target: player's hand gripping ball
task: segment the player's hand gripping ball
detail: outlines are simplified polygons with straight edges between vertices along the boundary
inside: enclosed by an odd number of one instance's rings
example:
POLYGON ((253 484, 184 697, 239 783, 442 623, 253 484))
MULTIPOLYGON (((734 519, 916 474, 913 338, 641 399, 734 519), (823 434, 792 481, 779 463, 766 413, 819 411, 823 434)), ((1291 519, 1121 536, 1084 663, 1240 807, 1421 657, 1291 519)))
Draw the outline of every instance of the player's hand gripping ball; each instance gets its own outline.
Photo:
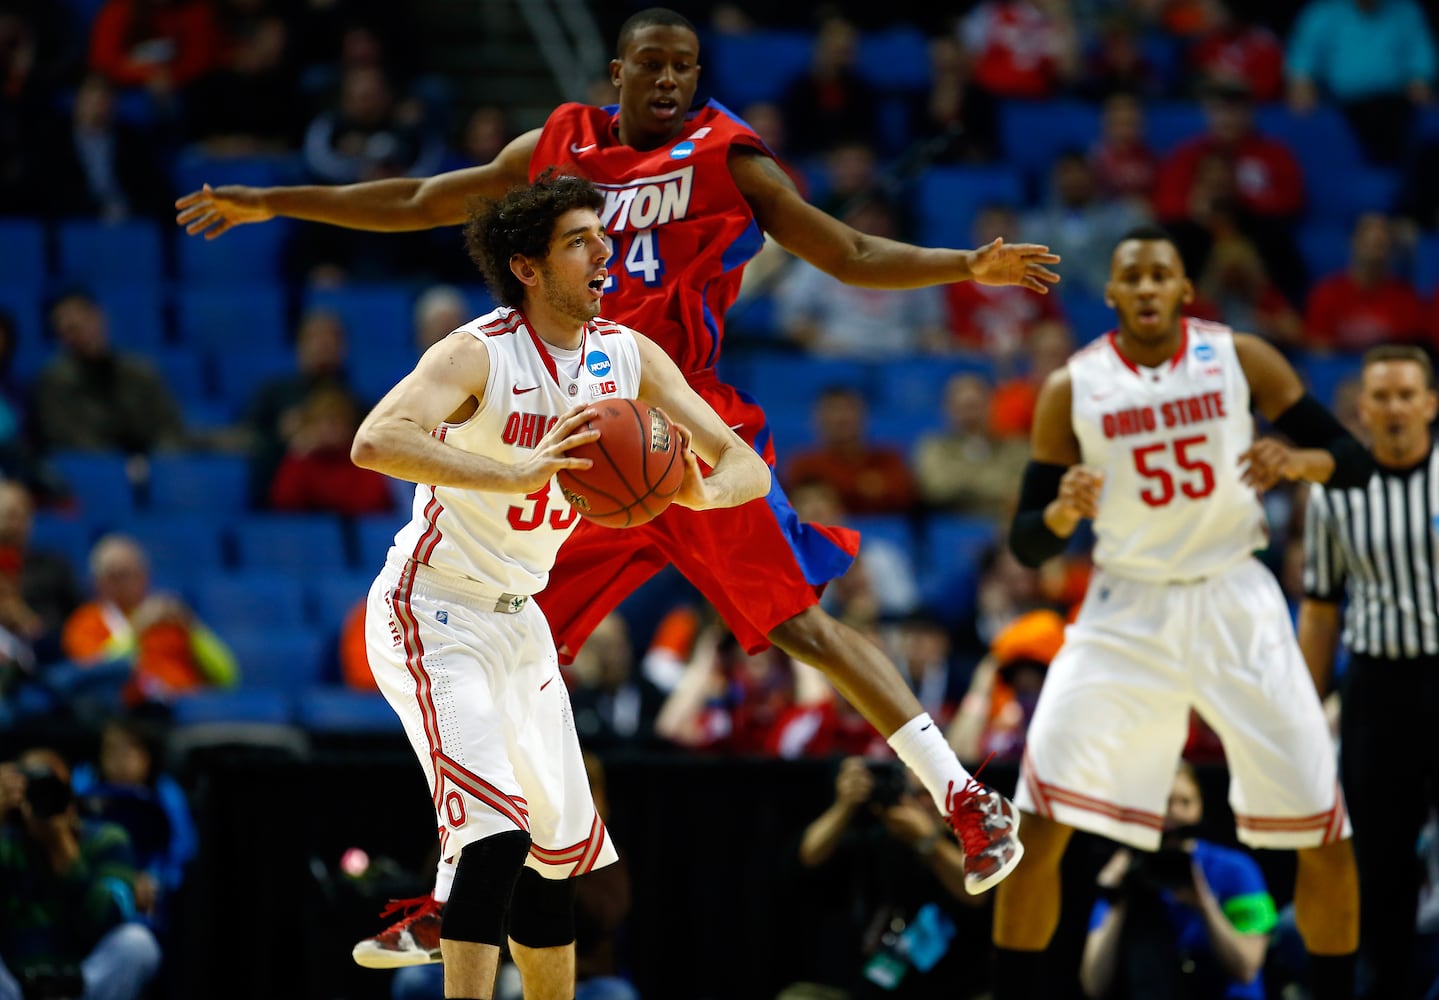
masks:
POLYGON ((680 437, 663 412, 632 399, 609 399, 592 405, 598 414, 587 422, 586 427, 600 430, 599 440, 570 449, 568 455, 591 459, 590 469, 563 469, 556 474, 565 499, 586 519, 607 527, 632 527, 651 521, 671 504, 683 480, 685 467, 680 437))

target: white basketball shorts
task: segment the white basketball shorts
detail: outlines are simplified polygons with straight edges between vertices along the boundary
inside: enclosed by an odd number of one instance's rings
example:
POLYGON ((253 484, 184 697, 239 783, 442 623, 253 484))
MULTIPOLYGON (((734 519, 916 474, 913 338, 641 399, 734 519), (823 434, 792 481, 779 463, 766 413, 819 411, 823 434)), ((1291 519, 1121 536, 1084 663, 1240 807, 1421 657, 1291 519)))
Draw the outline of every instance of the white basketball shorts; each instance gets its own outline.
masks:
POLYGON ((615 862, 618 855, 591 797, 566 688, 547 621, 531 597, 515 613, 496 612, 499 595, 481 585, 404 560, 390 561, 371 587, 367 603, 366 638, 369 663, 379 688, 401 720, 431 786, 443 858, 455 857, 470 842, 514 829, 528 830, 532 840, 527 865, 549 879, 569 878, 615 862))
POLYGON ((1223 743, 1230 774, 1230 800, 1240 840, 1254 847, 1308 848, 1348 837, 1350 826, 1337 778, 1336 754, 1319 700, 1300 652, 1283 594, 1270 572, 1253 558, 1204 580, 1188 583, 1141 582, 1096 570, 1079 614, 1048 671, 1028 733, 1016 803, 1027 811, 1143 849, 1156 849, 1178 760, 1186 741, 1191 707, 1213 728, 1223 743))

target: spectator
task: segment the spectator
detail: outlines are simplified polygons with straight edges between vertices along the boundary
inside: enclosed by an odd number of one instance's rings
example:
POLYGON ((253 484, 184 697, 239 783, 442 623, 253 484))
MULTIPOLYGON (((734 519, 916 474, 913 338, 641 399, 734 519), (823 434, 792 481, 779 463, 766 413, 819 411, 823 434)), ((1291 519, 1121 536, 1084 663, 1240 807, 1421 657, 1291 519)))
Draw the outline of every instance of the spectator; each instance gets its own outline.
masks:
POLYGON ((655 742, 655 721, 665 699, 664 693, 638 671, 626 621, 618 613, 611 613, 599 623, 576 655, 569 673, 572 711, 580 741, 589 749, 601 752, 621 747, 649 747, 655 742))
POLYGON ((1215 319, 1235 329, 1255 333, 1288 352, 1303 346, 1304 332, 1302 318, 1270 278, 1262 257, 1248 239, 1236 233, 1215 243, 1210 249, 1206 263, 1197 283, 1197 297, 1202 306, 1190 309, 1193 314, 1215 319))
POLYGON ((268 499, 271 483, 292 437, 300 430, 303 403, 319 388, 334 388, 346 393, 357 408, 364 405, 350 387, 345 368, 347 346, 345 330, 338 315, 318 308, 302 317, 295 339, 296 368, 293 373, 276 377, 260 386, 250 401, 246 418, 253 440, 251 485, 256 506, 263 506, 268 499))
POLYGON ((1051 373, 1065 365, 1074 348, 1071 332, 1066 325, 1054 322, 1038 324, 1030 335, 1026 348, 1027 362, 1020 371, 995 387, 991 396, 989 415, 989 431, 995 438, 1021 438, 1027 441, 1040 388, 1051 373))
POLYGON ((821 187, 816 204, 829 214, 839 217, 851 210, 858 201, 871 199, 880 188, 880 178, 877 153, 873 145, 859 140, 838 140, 826 151, 819 162, 822 168, 816 177, 816 186, 821 187))
POLYGON ((1436 58, 1432 32, 1420 6, 1410 0, 1314 0, 1303 10, 1290 35, 1287 57, 1291 107, 1302 113, 1311 110, 1323 95, 1338 101, 1369 158, 1380 163, 1396 163, 1406 150, 1415 107, 1430 103, 1435 78, 1436 58))
POLYGON ((422 354, 430 347, 468 321, 475 315, 460 290, 450 285, 432 285, 419 295, 413 307, 414 339, 417 354, 422 354))
POLYGON ((901 769, 853 755, 842 760, 836 777, 834 802, 805 828, 799 842, 798 861, 807 874, 801 884, 807 896, 818 898, 820 927, 810 935, 826 944, 805 975, 822 986, 795 987, 782 996, 840 995, 856 998, 921 998, 953 996, 977 957, 973 943, 982 940, 987 911, 982 900, 963 891, 961 848, 944 834, 932 804, 908 784, 901 769))
MULTIPOLYGON (((744 106, 740 116, 761 139, 774 155, 775 161, 794 182, 802 197, 809 199, 809 182, 804 173, 791 163, 791 153, 785 128, 784 111, 779 105, 769 101, 756 101, 744 106)), ((609 90, 609 103, 613 103, 613 86, 604 81, 609 90)), ((866 149, 868 144, 860 144, 866 149)))
POLYGON ((1202 840, 1193 835, 1203 816, 1202 794, 1192 767, 1182 762, 1175 778, 1164 819, 1164 833, 1158 853, 1138 855, 1125 846, 1117 850, 1097 877, 1102 896, 1092 911, 1079 978, 1086 996, 1192 996, 1263 999, 1261 972, 1271 931, 1277 923, 1276 908, 1257 863, 1245 852, 1202 840))
POLYGON ((375 471, 357 466, 350 459, 350 452, 361 416, 348 392, 336 386, 316 388, 301 406, 299 424, 288 440, 288 448, 270 485, 270 508, 281 511, 333 513, 348 516, 387 513, 395 508, 387 477, 375 471))
POLYGON ((832 484, 845 510, 857 515, 908 512, 916 501, 915 482, 903 456, 894 450, 871 443, 867 438, 867 406, 863 395, 851 387, 831 386, 821 393, 812 410, 817 440, 812 448, 795 452, 786 465, 784 480, 787 487, 817 479, 832 484))
POLYGON ((961 695, 954 685, 951 638, 946 623, 936 612, 925 608, 916 609, 887 623, 882 628, 881 633, 892 650, 892 657, 926 712, 942 727, 948 725, 956 710, 961 695))
POLYGON ((923 435, 915 451, 915 468, 919 496, 928 507, 957 513, 998 518, 1004 515, 1013 499, 1014 486, 1028 458, 1028 444, 1022 439, 999 439, 990 427, 991 387, 981 375, 960 372, 951 378, 945 387, 944 404, 947 428, 923 435))
POLYGON ((212 5, 204 0, 106 0, 92 23, 90 45, 90 68, 120 87, 143 87, 161 104, 172 102, 179 92, 217 66, 219 40, 212 5))
POLYGON ((18 581, 18 590, 11 590, 0 604, 0 623, 31 644, 38 662, 45 665, 60 658, 60 632, 64 621, 83 599, 74 570, 66 558, 54 552, 31 548, 29 544, 33 526, 34 504, 30 491, 19 481, 0 479, 0 575, 18 581))
POLYGON ((873 145, 878 137, 878 99, 873 85, 854 69, 858 33, 853 24, 832 8, 822 15, 816 34, 811 62, 806 72, 786 86, 781 101, 786 136, 792 155, 799 157, 826 152, 836 143, 848 140, 873 145))
POLYGON ((505 109, 497 105, 485 104, 477 107, 465 118, 458 145, 464 167, 491 162, 515 136, 505 109))
POLYGON ((1406 242, 1412 242, 1418 237, 1418 230, 1433 231, 1439 228, 1439 185, 1433 184, 1433 178, 1439 175, 1439 140, 1431 139, 1419 144, 1413 155, 1407 158, 1401 173, 1399 190, 1395 199, 1395 212, 1404 221, 1406 242))
POLYGON ((109 342, 106 315, 97 302, 84 292, 73 291, 63 294, 51 308, 50 319, 62 352, 39 373, 33 394, 36 437, 42 450, 120 451, 140 454, 184 444, 184 432, 179 407, 159 375, 142 359, 113 351, 109 342))
POLYGON ((169 702, 175 695, 209 686, 226 687, 235 685, 239 673, 233 653, 177 596, 151 591, 148 562, 139 544, 127 536, 112 534, 101 537, 92 550, 90 564, 96 599, 77 608, 64 623, 61 644, 66 655, 81 666, 90 667, 116 660, 130 664, 130 678, 123 693, 125 702, 133 707, 144 702, 169 702))
POLYGON ((997 104, 993 95, 972 81, 970 60, 957 37, 941 36, 929 40, 930 88, 912 114, 911 134, 920 139, 929 139, 937 143, 933 153, 936 161, 943 163, 992 161, 999 149, 997 104))
POLYGON ((1187 51, 1187 61, 1192 74, 1200 84, 1223 80, 1241 80, 1258 102, 1272 102, 1284 97, 1284 52, 1278 38, 1267 28, 1252 20, 1244 5, 1236 0, 1204 0, 1206 26, 1187 51))
POLYGON ((1147 213, 1129 201, 1104 199, 1094 168, 1084 154, 1077 151, 1067 151, 1058 156, 1051 167, 1049 199, 1044 207, 1022 216, 1018 234, 1021 240, 1043 242, 1063 258, 1064 289, 1066 293, 1075 292, 1102 299, 1110 276, 1106 253, 1126 232, 1148 220, 1147 213))
POLYGON ((398 101, 385 70, 378 66, 357 66, 344 71, 337 106, 317 116, 306 130, 303 153, 306 168, 314 178, 327 183, 349 183, 395 177, 423 177, 437 172, 444 154, 444 140, 427 124, 424 106, 414 100, 398 101))
POLYGON ((68 766, 55 751, 35 747, 22 753, 14 763, 0 764, 0 814, 7 818, 0 830, 0 897, 0 998, 18 1000, 22 997, 103 997, 115 1000, 138 1000, 158 970, 162 953, 152 931, 133 920, 131 889, 136 875, 125 831, 113 824, 81 819, 74 800, 68 766))
POLYGON ((48 202, 52 210, 66 216, 88 216, 111 222, 138 216, 156 219, 166 218, 173 213, 172 198, 157 152, 156 137, 117 120, 114 89, 106 79, 94 73, 86 76, 76 93, 73 113, 67 127, 54 129, 46 144, 48 202))
MULTIPOLYGON (((945 350, 951 342, 943 323, 943 300, 938 288, 878 289, 845 284, 803 260, 797 260, 779 280, 775 291, 776 319, 785 337, 810 353, 818 356, 880 360, 945 350)), ((897 239, 896 208, 877 194, 851 204, 843 220, 861 232, 885 239, 897 239)))
POLYGON ((999 98, 1043 98, 1053 96, 1077 73, 1079 56, 1077 38, 1065 4, 1044 0, 986 0, 969 11, 960 22, 960 39, 973 59, 973 81, 999 98))
POLYGON ((975 764, 994 754, 1001 760, 1017 761, 1022 755, 1025 733, 1037 702, 1049 663, 1064 641, 1064 619, 1053 610, 1041 609, 1021 614, 997 634, 987 654, 975 668, 967 691, 945 735, 962 761, 975 764))
POLYGON ((1351 239, 1350 262, 1346 271, 1323 277, 1311 290, 1306 309, 1306 326, 1313 345, 1332 350, 1357 352, 1387 341, 1411 341, 1422 336, 1426 322, 1419 297, 1410 281, 1393 273, 1394 242, 1390 222, 1384 215, 1369 213, 1357 220, 1351 239))
POLYGON ((1142 201, 1143 206, 1148 209, 1157 169, 1157 158, 1144 140, 1143 106, 1135 95, 1121 92, 1110 95, 1103 102, 1100 136, 1088 154, 1095 173, 1096 182, 1105 197, 1142 201))
POLYGON ((215 69, 193 85, 187 95, 187 138, 205 141, 210 148, 243 155, 266 151, 285 151, 297 138, 302 106, 294 97, 298 81, 293 59, 292 28, 275 0, 220 0, 216 5, 218 52, 215 69))
POLYGON ((157 724, 136 716, 111 719, 103 726, 97 763, 77 766, 73 776, 74 791, 90 815, 118 824, 126 831, 134 852, 136 871, 133 882, 134 905, 138 913, 151 927, 164 928, 169 924, 170 901, 183 885, 187 866, 197 853, 198 835, 184 790, 164 769, 164 734, 157 724))
POLYGON ((1083 76, 1078 88, 1080 96, 1093 100, 1103 100, 1117 93, 1142 94, 1150 98, 1162 97, 1167 85, 1159 70, 1146 55, 1142 43, 1141 29, 1127 13, 1105 19, 1086 57, 1083 76))
MULTIPOLYGON (((961 349, 982 352, 1001 368, 1010 366, 1023 351, 1029 337, 1039 323, 1064 320, 1057 296, 1038 294, 1017 286, 994 286, 965 282, 943 286, 951 329, 961 349)), ((1001 236, 1007 241, 1016 240, 1019 227, 1015 212, 1007 206, 989 205, 980 210, 973 223, 973 234, 979 247, 1001 236)))

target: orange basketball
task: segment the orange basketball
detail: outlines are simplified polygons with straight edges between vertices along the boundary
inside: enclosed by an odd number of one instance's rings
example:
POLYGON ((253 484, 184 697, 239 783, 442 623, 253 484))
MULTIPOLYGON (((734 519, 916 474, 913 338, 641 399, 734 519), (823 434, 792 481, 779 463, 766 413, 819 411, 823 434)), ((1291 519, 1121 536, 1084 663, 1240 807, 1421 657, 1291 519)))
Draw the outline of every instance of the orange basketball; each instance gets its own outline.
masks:
POLYGON ((570 449, 569 455, 591 459, 592 467, 583 470, 565 469, 556 474, 564 497, 582 517, 607 527, 624 528, 646 523, 664 511, 672 501, 682 481, 685 467, 679 437, 663 412, 632 399, 607 399, 593 405, 597 413, 586 425, 601 432, 597 441, 570 449))

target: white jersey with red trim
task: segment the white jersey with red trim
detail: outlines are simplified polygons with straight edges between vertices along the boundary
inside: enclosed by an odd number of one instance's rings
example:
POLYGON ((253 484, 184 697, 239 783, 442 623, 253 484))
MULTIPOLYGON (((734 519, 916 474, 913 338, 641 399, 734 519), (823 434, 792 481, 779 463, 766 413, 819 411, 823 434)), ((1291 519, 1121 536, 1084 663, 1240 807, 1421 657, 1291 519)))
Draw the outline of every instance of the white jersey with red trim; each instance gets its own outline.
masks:
POLYGON ((1248 381, 1238 358, 1230 327, 1185 317, 1180 349, 1171 360, 1156 368, 1139 368, 1119 353, 1112 332, 1074 355, 1067 364, 1072 386, 1072 421, 1084 464, 1103 470, 1105 479, 1095 527, 1095 564, 1118 575, 1146 581, 1185 581, 1206 578, 1245 559, 1266 544, 1265 518, 1257 494, 1240 479, 1239 457, 1254 441, 1248 381))
MULTIPOLYGON (((490 356, 490 374, 477 412, 460 424, 441 423, 432 433, 447 444, 503 462, 523 462, 560 415, 578 403, 637 396, 641 381, 638 347, 632 330, 599 318, 587 324, 580 349, 572 362, 561 361, 532 331, 518 309, 502 307, 459 328, 455 335, 471 335, 485 344, 490 356)), ((569 536, 578 517, 553 479, 541 489, 527 496, 430 485, 417 485, 411 521, 395 535, 397 554, 446 573, 468 578, 513 595, 531 595, 543 589, 561 543, 569 536)))

